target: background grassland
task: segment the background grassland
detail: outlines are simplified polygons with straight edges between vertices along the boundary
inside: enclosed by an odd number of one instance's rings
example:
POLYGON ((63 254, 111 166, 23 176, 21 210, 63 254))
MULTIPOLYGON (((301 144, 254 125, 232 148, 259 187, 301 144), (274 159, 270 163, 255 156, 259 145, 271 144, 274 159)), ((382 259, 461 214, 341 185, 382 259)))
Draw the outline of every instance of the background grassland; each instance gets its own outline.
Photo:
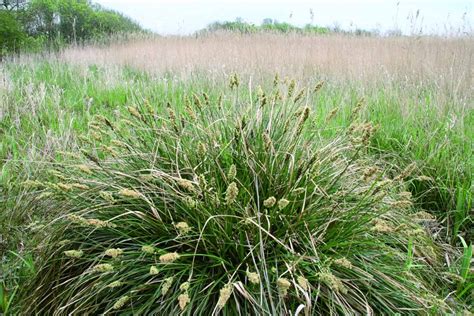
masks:
MULTIPOLYGON (((69 48, 56 55, 42 56, 27 56, 0 64, 0 253, 2 260, 2 273, 0 280, 3 289, 12 297, 16 287, 35 273, 35 258, 41 254, 50 215, 47 208, 29 207, 28 193, 19 185, 23 181, 45 175, 52 166, 60 162, 63 151, 77 150, 79 136, 86 133, 92 118, 100 114, 114 121, 125 106, 141 104, 145 98, 155 107, 183 109, 185 97, 192 91, 205 92, 214 100, 227 91, 229 74, 239 73, 241 82, 235 101, 244 105, 250 101, 258 86, 271 87, 276 72, 288 86, 292 79, 297 79, 296 93, 324 80, 325 86, 314 95, 304 94, 304 103, 312 108, 315 113, 310 124, 320 127, 321 138, 331 139, 340 128, 351 125, 351 112, 360 99, 365 98, 361 117, 379 126, 370 146, 370 154, 383 160, 394 170, 402 170, 413 162, 418 167, 409 187, 417 207, 435 215, 440 223, 432 232, 437 240, 462 247, 461 240, 471 241, 474 235, 472 217, 472 195, 474 120, 472 83, 474 46, 472 38, 445 39, 439 38, 362 38, 338 36, 314 37, 302 35, 239 35, 224 33, 197 38, 160 38, 119 43, 106 47, 69 48), (326 117, 336 110, 334 119, 328 121, 326 117), (419 180, 420 175, 430 179, 419 180)), ((468 284, 462 298, 469 302, 469 290, 473 286, 468 284)))

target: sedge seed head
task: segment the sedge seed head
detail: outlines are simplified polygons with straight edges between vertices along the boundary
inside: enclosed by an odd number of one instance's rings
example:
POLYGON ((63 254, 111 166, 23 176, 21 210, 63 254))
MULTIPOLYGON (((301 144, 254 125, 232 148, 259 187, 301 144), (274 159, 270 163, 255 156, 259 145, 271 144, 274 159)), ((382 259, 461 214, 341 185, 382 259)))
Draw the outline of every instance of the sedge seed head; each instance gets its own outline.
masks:
POLYGON ((92 172, 91 168, 87 165, 83 164, 79 165, 76 167, 81 171, 88 174, 92 174, 92 172))
POLYGON ((185 179, 178 179, 177 182, 180 187, 190 192, 194 192, 195 188, 194 187, 193 182, 190 181, 185 179))
POLYGON ((138 119, 141 119, 142 117, 140 113, 137 108, 130 106, 127 108, 130 114, 138 119))
POLYGON ((114 203, 115 201, 115 200, 112 193, 104 191, 100 191, 99 194, 100 197, 106 201, 110 203, 114 203))
POLYGON ((181 291, 185 292, 189 289, 190 285, 190 283, 189 282, 185 282, 181 284, 179 288, 180 288, 181 291))
POLYGON ((97 272, 102 273, 109 272, 114 270, 114 267, 110 264, 105 263, 103 264, 99 264, 95 265, 92 269, 92 272, 97 272))
POLYGON ((347 289, 339 278, 338 278, 331 273, 327 272, 323 273, 319 273, 318 275, 321 281, 327 285, 330 289, 336 292, 341 292, 339 293, 345 294, 347 293, 347 289))
POLYGON ((89 188, 89 186, 82 184, 78 183, 74 183, 73 185, 72 183, 72 187, 80 190, 88 190, 89 188))
POLYGON ((175 226, 177 230, 178 230, 180 235, 185 235, 191 231, 191 227, 185 222, 178 222, 175 226))
POLYGON ((110 224, 107 222, 102 220, 96 219, 87 219, 85 224, 88 226, 89 226, 97 228, 101 228, 110 227, 110 224))
POLYGON ((184 294, 180 294, 178 297, 179 306, 182 312, 186 307, 187 305, 190 301, 189 295, 186 293, 182 293, 184 294))
POLYGON ((164 280, 163 285, 161 290, 161 294, 164 296, 165 296, 171 287, 174 279, 174 277, 169 277, 164 280))
POLYGON ((120 281, 114 281, 107 285, 108 288, 116 288, 121 286, 124 284, 120 281))
POLYGON ((134 190, 124 188, 119 191, 119 195, 124 196, 122 197, 134 198, 136 199, 141 197, 141 194, 138 192, 134 190))
POLYGON ((333 262, 335 265, 349 269, 352 269, 352 264, 347 258, 343 257, 335 260, 333 262))
POLYGON ((219 309, 222 309, 224 307, 231 296, 233 292, 233 288, 232 284, 226 284, 221 290, 220 288, 220 293, 217 305, 219 309))
POLYGON ((390 223, 382 219, 374 219, 372 222, 372 223, 373 224, 372 231, 379 233, 391 233, 395 230, 394 229, 390 223))
POLYGON ((228 187, 226 191, 226 201, 227 205, 230 205, 234 203, 238 195, 238 188, 236 183, 234 182, 232 182, 228 187))
POLYGON ((271 208, 275 205, 276 201, 276 198, 272 196, 268 198, 269 199, 264 200, 263 205, 267 208, 271 208))
POLYGON ((277 281, 277 288, 279 293, 282 297, 286 297, 291 286, 291 284, 289 280, 285 278, 278 278, 277 281))
POLYGON ((83 255, 83 251, 81 250, 67 250, 69 251, 64 251, 64 253, 67 257, 74 258, 81 258, 83 255))
POLYGON ((155 266, 151 266, 149 270, 149 274, 151 275, 155 275, 159 274, 159 271, 157 267, 155 266))
POLYGON ((127 304, 130 299, 129 296, 122 296, 122 297, 118 299, 115 303, 112 308, 114 310, 118 310, 120 309, 127 304))
POLYGON ((303 276, 301 275, 297 277, 297 282, 298 284, 303 290, 308 291, 309 289, 309 281, 303 276))
POLYGON ((110 248, 112 249, 107 249, 104 254, 107 256, 114 258, 116 258, 123 254, 123 250, 119 248, 110 248))
POLYGON ((283 198, 278 201, 278 208, 281 210, 285 209, 288 205, 290 202, 286 199, 283 198))
POLYGON ((161 263, 168 264, 173 262, 179 259, 180 255, 176 252, 172 252, 174 253, 168 253, 160 256, 159 259, 161 263))
POLYGON ((150 254, 154 254, 155 252, 155 248, 153 246, 149 245, 145 245, 141 247, 142 252, 144 252, 150 254))
POLYGON ((233 181, 235 179, 237 172, 235 164, 232 164, 229 169, 228 174, 228 179, 229 181, 233 181))
POLYGON ((71 191, 73 187, 71 184, 59 183, 58 182, 57 186, 59 189, 65 192, 71 191))
POLYGON ((255 272, 250 272, 247 268, 246 275, 250 283, 255 284, 259 284, 260 282, 260 278, 259 274, 255 272))

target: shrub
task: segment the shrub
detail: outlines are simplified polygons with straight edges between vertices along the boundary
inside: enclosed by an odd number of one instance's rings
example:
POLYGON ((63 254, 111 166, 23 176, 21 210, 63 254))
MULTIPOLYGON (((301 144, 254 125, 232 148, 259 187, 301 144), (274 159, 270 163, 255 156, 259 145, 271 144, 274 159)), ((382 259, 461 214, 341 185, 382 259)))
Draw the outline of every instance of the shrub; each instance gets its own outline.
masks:
POLYGON ((302 90, 298 94, 293 80, 284 94, 278 87, 267 93, 260 90, 251 100, 239 100, 239 79, 233 75, 231 86, 235 91, 230 96, 210 97, 206 94, 194 94, 183 101, 184 105, 153 106, 146 101, 123 112, 119 121, 96 116, 83 140, 82 154, 85 159, 70 158, 53 170, 54 181, 28 183, 43 189, 34 197, 59 215, 50 227, 52 232, 40 271, 22 293, 23 310, 28 314, 39 314, 53 310, 66 314, 95 314, 107 312, 173 315, 183 311, 187 314, 207 315, 220 311, 225 314, 284 314, 304 309, 307 314, 391 314, 395 312, 426 313, 443 313, 451 311, 438 292, 443 253, 420 224, 425 218, 413 211, 410 195, 404 191, 404 178, 408 176, 413 166, 394 177, 388 177, 382 161, 370 159, 367 153, 370 138, 377 129, 369 123, 360 121, 355 110, 351 127, 329 141, 320 136, 325 127, 314 124, 312 109, 301 104, 312 91, 302 90))

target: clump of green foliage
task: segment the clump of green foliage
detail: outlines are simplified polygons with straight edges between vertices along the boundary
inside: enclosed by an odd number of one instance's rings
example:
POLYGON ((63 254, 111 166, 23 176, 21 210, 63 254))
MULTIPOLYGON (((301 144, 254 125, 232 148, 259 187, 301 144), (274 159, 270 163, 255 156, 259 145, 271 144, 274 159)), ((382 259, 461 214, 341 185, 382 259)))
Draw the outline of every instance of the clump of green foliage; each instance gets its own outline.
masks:
POLYGON ((234 21, 216 22, 211 24, 205 29, 199 32, 202 33, 220 31, 220 30, 237 32, 246 33, 269 32, 284 33, 294 33, 317 34, 325 34, 330 33, 330 29, 326 27, 322 27, 308 24, 303 27, 299 27, 286 22, 280 22, 275 20, 269 19, 265 19, 260 26, 255 24, 245 22, 239 18, 234 21))
POLYGON ((134 21, 118 12, 104 8, 87 0, 32 0, 30 1, 4 1, 0 6, 0 48, 4 53, 25 50, 39 49, 52 44, 56 46, 63 44, 73 43, 77 44, 94 39, 105 37, 114 34, 143 32, 142 28, 134 21))
POLYGON ((293 80, 283 92, 277 83, 272 91, 251 93, 249 99, 238 98, 241 90, 239 78, 235 74, 229 83, 233 92, 214 98, 205 93, 191 93, 183 99, 184 106, 154 105, 146 100, 123 111, 117 120, 99 115, 90 123, 88 133, 82 137, 81 153, 69 153, 49 173, 53 178, 26 181, 24 185, 35 189, 29 198, 58 216, 48 227, 52 231, 38 272, 20 294, 23 311, 28 314, 40 314, 53 310, 66 314, 94 314, 110 312, 141 314, 209 314, 220 312, 227 315, 246 314, 285 314, 303 310, 307 314, 390 314, 401 312, 444 314, 456 309, 443 300, 445 285, 442 275, 445 250, 434 243, 425 223, 433 221, 432 215, 415 210, 405 182, 416 167, 413 163, 397 174, 392 174, 384 160, 370 158, 368 146, 378 128, 360 118, 361 102, 351 111, 351 127, 337 131, 334 137, 323 137, 325 126, 314 123, 313 108, 303 103, 305 99, 322 88, 298 90, 293 80))
POLYGON ((198 32, 198 34, 220 31, 226 31, 237 32, 246 34, 250 33, 269 32, 288 34, 289 33, 294 33, 312 35, 332 34, 336 33, 345 34, 349 34, 359 36, 374 36, 378 35, 378 31, 370 31, 362 29, 358 29, 351 31, 344 30, 337 26, 333 27, 325 27, 316 25, 309 23, 301 27, 285 22, 281 22, 271 19, 264 19, 260 25, 246 22, 239 18, 234 21, 215 22, 209 25, 204 29, 198 32))
POLYGON ((0 59, 5 52, 10 51, 15 51, 19 49, 23 43, 25 38, 25 34, 22 30, 21 25, 17 21, 14 16, 10 13, 5 11, 0 11, 0 59))

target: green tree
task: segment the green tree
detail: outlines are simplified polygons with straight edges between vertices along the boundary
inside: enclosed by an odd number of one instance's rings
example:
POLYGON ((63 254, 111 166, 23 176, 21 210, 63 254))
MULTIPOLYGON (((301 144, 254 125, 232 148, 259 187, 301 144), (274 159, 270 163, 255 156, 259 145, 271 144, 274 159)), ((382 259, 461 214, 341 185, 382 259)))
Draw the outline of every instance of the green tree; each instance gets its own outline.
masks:
POLYGON ((0 61, 6 52, 17 51, 21 47, 22 43, 25 39, 26 35, 23 31, 21 25, 12 13, 6 10, 0 10, 0 61))

